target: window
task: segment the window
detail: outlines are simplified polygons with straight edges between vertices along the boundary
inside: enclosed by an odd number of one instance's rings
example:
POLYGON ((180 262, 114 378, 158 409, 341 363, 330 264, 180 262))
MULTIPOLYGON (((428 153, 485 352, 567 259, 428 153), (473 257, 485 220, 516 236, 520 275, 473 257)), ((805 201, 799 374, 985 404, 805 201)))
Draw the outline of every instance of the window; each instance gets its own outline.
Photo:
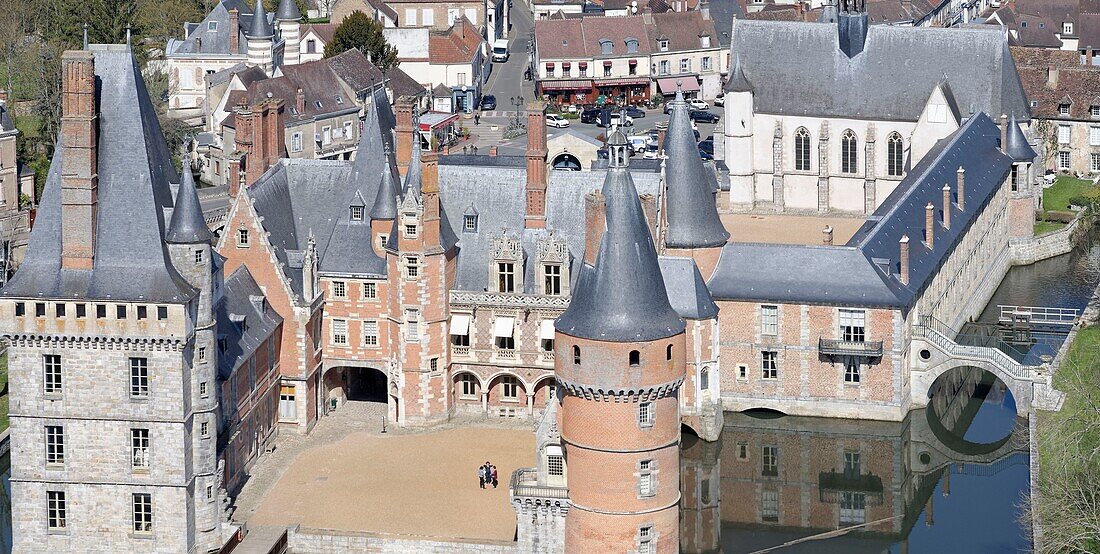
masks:
POLYGON ((501 379, 502 391, 502 400, 507 401, 517 401, 518 397, 518 382, 517 378, 510 376, 506 376, 501 379))
POLYGON ((547 63, 545 67, 546 75, 547 77, 551 78, 555 77, 555 68, 554 64, 551 63, 547 63))
POLYGON ((653 538, 652 527, 647 526, 639 528, 639 533, 638 554, 653 554, 653 546, 652 542, 653 538))
POLYGON ((150 466, 150 430, 146 428, 133 428, 131 434, 132 470, 148 470, 150 466))
MULTIPOLYGON (((331 126, 323 126, 322 129, 322 144, 326 145, 330 143, 332 138, 331 126)), ((322 107, 320 101, 316 102, 318 108, 322 107)))
POLYGON ((639 43, 637 39, 631 38, 627 38, 625 41, 626 49, 627 53, 638 53, 638 47, 639 43))
POLYGON ((405 259, 405 273, 407 278, 411 279, 415 279, 419 277, 419 272, 418 259, 414 256, 407 256, 405 259))
POLYGON ((15 305, 15 316, 20 317, 25 316, 25 304, 22 302, 16 302, 15 305))
POLYGON ((810 171, 810 133, 805 127, 801 127, 796 130, 794 137, 795 155, 795 171, 810 171))
POLYGON ((1062 33, 1066 35, 1073 35, 1073 22, 1062 22, 1062 33))
POLYGON ((464 398, 472 398, 476 397, 478 393, 477 380, 473 374, 467 373, 463 373, 460 377, 460 396, 464 398))
MULTIPOLYGON (((707 71, 711 69, 711 57, 705 55, 701 60, 701 71, 707 71)), ((709 37, 705 37, 708 39, 709 41, 709 37)))
POLYGON ((351 221, 362 221, 364 216, 364 206, 350 206, 350 217, 351 221))
POLYGON ((46 303, 35 303, 35 317, 45 317, 46 313, 46 303))
POLYGON ((292 134, 292 139, 291 152, 301 152, 303 149, 302 132, 297 132, 292 134))
POLYGON ((153 517, 152 501, 150 493, 133 493, 133 525, 134 533, 143 534, 147 534, 152 533, 153 517))
POLYGON ((498 292, 507 293, 515 292, 515 271, 513 262, 498 262, 497 266, 498 282, 498 292))
POLYGON ((858 479, 861 474, 861 453, 857 451, 844 451, 844 475, 846 479, 858 479))
POLYGON ((779 517, 779 496, 778 491, 772 490, 763 490, 761 493, 761 518, 763 522, 778 522, 779 517))
POLYGON ((707 390, 709 387, 709 367, 703 367, 700 371, 700 390, 707 390))
POLYGON ((747 379, 747 366, 743 364, 739 364, 741 365, 738 365, 738 379, 747 379))
POLYGON ((63 465, 65 461, 64 440, 64 436, 63 427, 58 425, 47 425, 45 428, 45 462, 47 466, 58 466, 63 465))
POLYGON ((1066 115, 1066 116, 1070 115, 1070 104, 1066 103, 1060 103, 1058 106, 1060 116, 1061 115, 1066 115))
POLYGON ((136 310, 137 314, 137 320, 143 320, 147 319, 147 306, 139 305, 136 310))
POLYGON ((562 455, 547 455, 547 470, 549 475, 559 477, 564 475, 564 459, 562 455))
POLYGON ((208 31, 213 32, 217 30, 217 21, 212 21, 208 22, 208 31))
POLYGON ((770 445, 762 447, 762 463, 761 476, 778 476, 778 447, 770 445))
POLYGON ((862 310, 839 309, 839 330, 842 340, 848 341, 861 342, 865 341, 865 312, 862 310))
POLYGON ((149 383, 148 358, 129 358, 131 384, 130 393, 131 397, 136 397, 147 398, 149 395, 149 383))
POLYGON ((680 72, 682 73, 691 72, 691 62, 690 58, 682 58, 680 61, 680 72))
POLYGON ((629 365, 632 367, 636 367, 640 365, 640 352, 637 350, 633 350, 629 352, 629 365))
POLYGON ((205 422, 201 422, 200 429, 200 436, 203 438, 209 438, 209 423, 204 421, 205 422))
POLYGON ((347 321, 343 319, 332 319, 332 344, 340 346, 344 346, 347 345, 347 321))
MULTIPOLYGON (((342 134, 344 139, 353 139, 353 123, 350 121, 343 122, 343 127, 342 134)), ((336 96, 336 101, 338 105, 343 104, 343 100, 342 96, 336 96)))
POLYGON ((903 171, 903 165, 904 149, 902 137, 898 133, 894 132, 889 135, 887 141, 887 171, 889 176, 901 176, 903 171))
POLYGON ((1064 170, 1068 171, 1070 168, 1070 151, 1058 151, 1058 165, 1060 170, 1064 170))
POLYGON ((859 525, 865 523, 866 494, 860 492, 840 491, 840 525, 844 526, 855 525, 859 525))
POLYGON ((573 353, 573 361, 574 365, 579 365, 581 362, 581 354, 579 346, 574 345, 572 349, 573 353))
POLYGON ((66 303, 55 303, 55 317, 62 318, 66 316, 66 303))
POLYGON ((1093 118, 1100 118, 1100 105, 1094 105, 1090 106, 1090 116, 1093 118))
POLYGON ((246 229, 238 229, 237 236, 237 246, 243 248, 249 246, 249 231, 246 229))
POLYGON ((561 295, 561 265, 555 264, 544 264, 543 268, 544 276, 544 288, 543 293, 547 295, 561 295))
POLYGON ((671 361, 673 358, 673 346, 674 345, 670 344, 666 346, 666 361, 671 361))
POLYGON ((844 362, 845 371, 844 376, 844 382, 846 383, 857 384, 861 382, 860 365, 858 361, 855 357, 847 357, 844 362))
POLYGON ((638 408, 638 422, 640 427, 653 427, 655 419, 653 402, 640 402, 638 408))
POLYGON ((107 317, 107 306, 104 304, 96 304, 96 318, 102 319, 107 317))
POLYGON ((841 169, 843 173, 857 173, 857 141, 855 133, 849 129, 844 131, 841 138, 841 169))
POLYGON ((1090 153, 1090 172, 1100 172, 1100 153, 1090 153))
POLYGON ((157 315, 157 319, 160 321, 165 321, 168 317, 168 308, 165 306, 156 306, 157 315))
POLYGON ((603 76, 606 77, 611 77, 612 75, 612 65, 608 63, 605 63, 603 67, 603 76))
POLYGON ((206 360, 206 354, 207 350, 205 346, 201 346, 197 348, 197 361, 202 362, 206 360))
POLYGON ((709 48, 711 45, 711 37, 708 35, 700 35, 700 46, 703 48, 709 48))
POLYGON ((748 445, 746 441, 739 441, 737 444, 737 458, 740 460, 747 460, 748 456, 748 445))
POLYGON ((63 491, 47 491, 47 527, 49 531, 64 531, 66 528, 66 493, 63 491))
POLYGON ((48 395, 59 395, 63 393, 62 376, 62 363, 60 355, 48 354, 44 356, 44 392, 48 395))
POLYGON ((474 214, 468 214, 464 216, 464 231, 469 233, 473 233, 477 231, 477 226, 478 216, 474 214))
POLYGON ((605 55, 609 55, 613 53, 613 42, 607 39, 602 39, 599 41, 601 49, 601 54, 605 55))
POLYGON ((372 282, 367 282, 362 284, 362 295, 363 299, 372 300, 377 299, 377 284, 372 282))
POLYGON ((658 69, 659 74, 664 75, 669 74, 670 70, 669 71, 670 64, 668 60, 661 60, 658 64, 659 71, 658 69))
POLYGON ((332 281, 332 290, 334 298, 346 298, 346 283, 343 281, 332 281))
POLYGON ((208 387, 206 381, 199 382, 199 389, 200 397, 204 398, 208 398, 208 387))
POLYGON ((763 379, 778 379, 777 352, 773 351, 762 351, 761 354, 762 376, 763 379))
POLYGON ((667 39, 660 39, 659 38, 658 43, 659 50, 663 52, 668 50, 669 44, 669 40, 667 39))
POLYGON ((378 325, 376 320, 366 320, 362 322, 363 336, 363 346, 370 348, 378 347, 379 343, 378 336, 378 325))
POLYGON ((126 319, 127 315, 127 305, 116 305, 116 318, 121 320, 126 319))
POLYGON ((317 47, 316 40, 312 39, 306 41, 306 52, 310 54, 317 53, 317 47))
POLYGON ((404 238, 416 238, 418 234, 418 229, 416 223, 407 223, 403 225, 404 233, 404 238))
POLYGON ((1092 146, 1100 146, 1100 127, 1094 127, 1089 127, 1089 144, 1092 146))
MULTIPOLYGON (((81 319, 86 318, 87 309, 87 305, 82 303, 78 303, 75 305, 76 311, 76 318, 81 319)), ((16 315, 21 315, 20 313, 16 315)))
POLYGON ((641 460, 639 463, 639 477, 638 490, 639 496, 644 497, 654 496, 656 493, 656 484, 653 472, 654 466, 653 460, 641 460))
POLYGON ((388 241, 388 234, 380 233, 377 238, 378 242, 378 249, 385 249, 388 241))
POLYGON ((213 491, 213 486, 211 485, 207 485, 206 490, 206 497, 207 501, 212 501, 214 496, 213 491))
POLYGON ((297 419, 296 412, 296 390, 295 385, 287 385, 285 384, 280 386, 280 399, 279 403, 280 413, 280 421, 294 421, 297 419))
POLYGON ((770 305, 763 305, 761 308, 761 334, 766 335, 774 336, 778 335, 778 306, 770 305))
POLYGON ((421 22, 423 26, 434 26, 434 8, 425 8, 421 10, 421 22))
POLYGON ((405 312, 407 338, 410 340, 419 340, 419 310, 413 309, 407 309, 405 312))
POLYGON ((1070 142, 1071 134, 1071 127, 1068 125, 1058 125, 1058 144, 1067 144, 1070 142))

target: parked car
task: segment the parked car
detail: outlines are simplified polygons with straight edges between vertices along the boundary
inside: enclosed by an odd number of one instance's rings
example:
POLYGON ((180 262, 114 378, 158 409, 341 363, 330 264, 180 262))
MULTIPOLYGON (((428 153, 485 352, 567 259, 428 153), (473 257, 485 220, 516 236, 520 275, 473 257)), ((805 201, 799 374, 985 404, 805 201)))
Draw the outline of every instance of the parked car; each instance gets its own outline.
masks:
POLYGON ((715 106, 720 107, 724 106, 724 93, 721 93, 715 98, 714 103, 715 106))
POLYGON ((569 121, 560 115, 556 114, 546 114, 546 123, 548 127, 563 128, 569 127, 569 121))
POLYGON ((689 107, 696 110, 706 110, 710 108, 709 104, 702 100, 697 98, 692 98, 687 101, 689 107))
POLYGON ((612 112, 610 119, 610 127, 621 126, 628 127, 633 126, 633 118, 629 115, 625 115, 625 119, 622 119, 621 124, 620 121, 623 116, 622 114, 616 112, 612 112))
POLYGON ((718 115, 708 111, 698 110, 693 110, 688 114, 692 121, 706 123, 716 123, 720 120, 718 115))
POLYGON ((634 118, 642 118, 646 117, 646 112, 638 107, 632 106, 627 106, 624 110, 629 117, 634 118))
POLYGON ((630 135, 628 140, 632 146, 633 153, 637 154, 643 152, 650 145, 650 140, 648 136, 644 135, 630 135))
POLYGON ((657 159, 659 152, 659 148, 657 144, 651 144, 646 147, 643 156, 644 159, 657 159))
POLYGON ((600 116, 601 110, 594 108, 589 108, 583 110, 580 115, 580 119, 581 123, 590 124, 598 124, 600 116))
POLYGON ((714 150, 713 137, 709 137, 698 143, 700 151, 703 151, 713 155, 714 150))
POLYGON ((497 108, 497 104, 496 99, 494 95, 489 94, 482 97, 480 107, 480 109, 485 110, 494 110, 497 108))
POLYGON ((644 133, 648 136, 652 144, 657 144, 660 135, 658 129, 650 129, 644 133))

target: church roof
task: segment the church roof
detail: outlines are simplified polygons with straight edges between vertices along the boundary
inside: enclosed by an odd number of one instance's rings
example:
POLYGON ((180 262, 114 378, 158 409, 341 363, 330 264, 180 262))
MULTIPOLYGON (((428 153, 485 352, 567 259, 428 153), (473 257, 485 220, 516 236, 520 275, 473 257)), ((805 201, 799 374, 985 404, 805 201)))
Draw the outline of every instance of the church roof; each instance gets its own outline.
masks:
POLYGON ((665 163, 666 199, 666 219, 668 223, 665 240, 667 246, 674 248, 696 248, 722 246, 730 237, 718 216, 715 194, 718 188, 715 173, 703 166, 682 92, 678 91, 672 105, 669 127, 665 139, 664 149, 668 157, 665 163))
POLYGON ((212 236, 205 221, 190 168, 186 168, 182 173, 181 182, 177 191, 175 206, 173 210, 165 240, 170 243, 208 243, 212 240, 212 236))

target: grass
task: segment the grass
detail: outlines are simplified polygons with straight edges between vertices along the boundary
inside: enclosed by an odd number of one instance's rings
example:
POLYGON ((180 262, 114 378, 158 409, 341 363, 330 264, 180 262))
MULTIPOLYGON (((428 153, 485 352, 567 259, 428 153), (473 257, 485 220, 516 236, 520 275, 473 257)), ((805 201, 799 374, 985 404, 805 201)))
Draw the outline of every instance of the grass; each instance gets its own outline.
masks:
POLYGON ((0 396, 0 433, 9 427, 9 396, 7 388, 8 382, 8 353, 5 351, 0 357, 0 388, 3 392, 0 396))
POLYGON ((1058 230, 1064 228, 1066 224, 1060 222, 1044 221, 1036 221, 1034 227, 1034 235, 1036 236, 1058 230))
POLYGON ((1070 176, 1060 176, 1056 178, 1055 184, 1043 191, 1043 207, 1047 210, 1069 210, 1069 200, 1074 197, 1083 196, 1089 189, 1093 187, 1091 181, 1078 179, 1070 176))

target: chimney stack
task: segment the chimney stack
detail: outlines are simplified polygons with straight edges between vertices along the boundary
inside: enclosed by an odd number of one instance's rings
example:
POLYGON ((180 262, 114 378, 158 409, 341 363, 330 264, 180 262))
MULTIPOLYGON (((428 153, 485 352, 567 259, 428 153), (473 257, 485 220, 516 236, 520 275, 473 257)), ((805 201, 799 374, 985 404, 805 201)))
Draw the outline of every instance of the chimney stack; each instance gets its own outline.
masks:
POLYGON ((402 96, 394 103, 396 121, 395 132, 396 151, 395 156, 399 172, 402 177, 407 173, 412 154, 414 126, 413 122, 415 105, 412 97, 402 96))
POLYGON ((926 207, 925 242, 930 250, 934 249, 934 206, 930 201, 926 207))
POLYGON ((1003 151, 1007 146, 1007 138, 1008 122, 1008 118, 1006 114, 1002 114, 1000 117, 1000 146, 1003 151))
POLYGON ((527 106, 527 126, 528 146, 526 152, 527 165, 526 169, 527 179, 525 191, 526 195, 525 227, 531 229, 546 227, 545 201, 547 185, 547 141, 545 117, 545 103, 541 101, 532 101, 527 106))
POLYGON ((833 245, 833 229, 830 225, 826 225, 823 230, 823 245, 833 245))
POLYGON ((657 135, 657 143, 659 150, 659 155, 664 153, 664 149, 665 139, 667 134, 668 128, 668 121, 663 121, 656 124, 657 135))
POLYGON ((904 285, 909 285, 909 239, 907 235, 903 235, 899 241, 899 256, 900 260, 899 267, 899 280, 904 285))
POLYGON ((951 225, 951 189, 949 184, 945 184, 942 189, 943 193, 943 224, 946 229, 950 229, 951 225))
POLYGON ((957 171, 957 204, 962 212, 965 210, 965 170, 961 165, 957 171))
POLYGON ((590 265, 594 265, 603 235, 606 231, 605 212, 606 199, 598 189, 585 196, 585 245, 583 263, 590 265))
POLYGON ((96 101, 96 82, 93 53, 85 50, 64 51, 62 58, 62 92, 61 147, 63 152, 61 176, 62 197, 62 269, 92 269, 95 250, 98 191, 98 131, 98 107, 96 101))
POLYGON ((228 193, 231 198, 236 198, 240 190, 242 176, 241 167, 241 163, 239 158, 230 158, 227 164, 227 183, 229 188, 228 193))
POLYGON ((231 9, 229 12, 229 50, 231 54, 239 54, 239 12, 235 9, 231 9))
POLYGON ((1086 49, 1086 66, 1093 66, 1094 55, 1092 46, 1086 46, 1085 51, 1086 49))
POLYGON ((1047 77, 1046 86, 1047 88, 1056 89, 1058 85, 1059 79, 1059 70, 1053 67, 1047 68, 1047 77))
POLYGON ((305 110, 305 97, 303 89, 299 88, 296 90, 295 101, 295 108, 299 115, 304 114, 305 110))

